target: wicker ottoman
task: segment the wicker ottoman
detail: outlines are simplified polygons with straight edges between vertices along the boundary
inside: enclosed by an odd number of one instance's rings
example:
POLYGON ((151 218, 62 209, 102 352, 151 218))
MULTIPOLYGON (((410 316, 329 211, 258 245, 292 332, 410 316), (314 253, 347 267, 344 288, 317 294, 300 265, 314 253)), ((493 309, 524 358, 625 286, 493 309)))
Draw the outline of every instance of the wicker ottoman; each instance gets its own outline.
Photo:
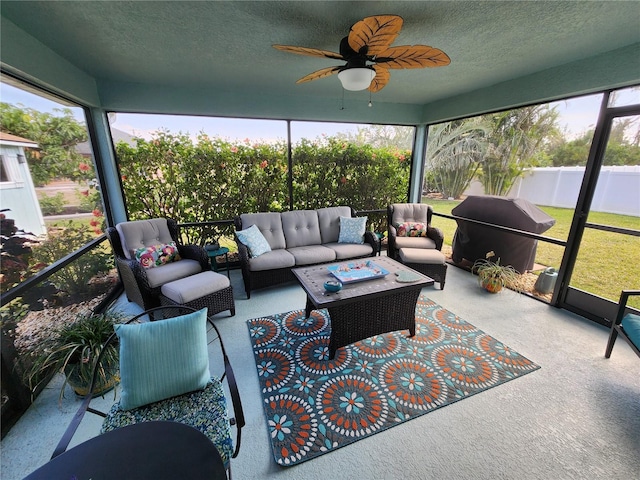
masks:
POLYGON ((401 248, 399 251, 399 261, 409 267, 419 272, 432 278, 440 284, 440 290, 444 289, 447 267, 444 255, 440 251, 433 249, 407 248, 401 248))
POLYGON ((161 288, 161 293, 160 297, 161 305, 183 305, 198 309, 207 307, 209 317, 223 311, 230 310, 231 316, 235 316, 235 305, 233 295, 233 291, 229 279, 225 276, 212 271, 206 271, 198 274, 164 284, 161 288))

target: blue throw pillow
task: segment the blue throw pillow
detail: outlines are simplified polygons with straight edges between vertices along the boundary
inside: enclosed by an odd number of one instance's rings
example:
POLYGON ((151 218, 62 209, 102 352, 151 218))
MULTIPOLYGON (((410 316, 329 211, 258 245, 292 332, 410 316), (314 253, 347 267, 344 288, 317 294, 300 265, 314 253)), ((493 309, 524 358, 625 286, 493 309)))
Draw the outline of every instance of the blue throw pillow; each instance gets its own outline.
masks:
POLYGON ((640 349, 640 316, 630 313, 625 315, 621 323, 622 326, 628 338, 640 349))
POLYGON ((258 227, 255 224, 245 230, 237 231, 236 234, 241 243, 247 246, 250 252, 251 257, 255 257, 271 251, 270 245, 262 234, 258 227))
POLYGON ((207 318, 207 308, 196 312, 169 319, 137 324, 119 324, 114 327, 120 341, 121 409, 127 410, 193 391, 203 389, 210 379, 206 326, 207 318))
POLYGON ((368 217, 346 217, 340 216, 340 230, 338 242, 339 243, 364 244, 364 236, 368 217))

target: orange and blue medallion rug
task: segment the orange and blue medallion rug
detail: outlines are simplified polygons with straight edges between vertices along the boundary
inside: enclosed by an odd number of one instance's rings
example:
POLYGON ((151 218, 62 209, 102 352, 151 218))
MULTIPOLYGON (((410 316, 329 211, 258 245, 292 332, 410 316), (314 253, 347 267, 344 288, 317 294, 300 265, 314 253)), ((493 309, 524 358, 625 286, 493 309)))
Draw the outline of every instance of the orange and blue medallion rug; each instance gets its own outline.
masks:
POLYGON ((308 319, 301 310, 248 320, 248 324, 274 458, 279 465, 290 466, 316 457, 536 370, 540 367, 499 341, 421 294, 416 307, 416 335, 410 339, 406 330, 375 336, 338 349, 333 360, 329 360, 330 319, 327 310, 314 310, 308 319))

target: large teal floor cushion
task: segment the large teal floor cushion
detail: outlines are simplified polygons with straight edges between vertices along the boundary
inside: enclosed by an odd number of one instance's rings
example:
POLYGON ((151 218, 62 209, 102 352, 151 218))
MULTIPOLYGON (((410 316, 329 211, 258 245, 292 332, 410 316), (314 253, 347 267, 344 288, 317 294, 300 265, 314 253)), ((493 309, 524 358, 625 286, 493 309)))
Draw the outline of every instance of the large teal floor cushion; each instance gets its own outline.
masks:
POLYGON ((197 391, 164 400, 131 410, 122 410, 118 401, 113 405, 103 423, 100 433, 105 433, 132 424, 149 421, 173 421, 189 425, 201 431, 213 442, 221 456, 226 468, 233 453, 233 444, 225 397, 222 385, 218 379, 212 378, 204 390, 197 391))
POLYGON ((622 321, 621 325, 625 332, 628 338, 640 349, 640 316, 633 314, 626 314, 622 321))

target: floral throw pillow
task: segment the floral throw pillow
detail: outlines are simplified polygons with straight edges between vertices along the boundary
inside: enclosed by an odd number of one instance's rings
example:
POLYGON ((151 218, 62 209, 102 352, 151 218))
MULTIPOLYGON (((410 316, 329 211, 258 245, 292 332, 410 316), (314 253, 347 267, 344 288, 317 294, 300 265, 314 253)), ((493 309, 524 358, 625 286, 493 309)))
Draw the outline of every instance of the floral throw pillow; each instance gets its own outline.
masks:
POLYGON ((413 222, 395 223, 396 235, 400 237, 427 237, 427 226, 425 223, 413 222))
POLYGON ((175 242, 171 242, 168 244, 160 244, 147 247, 138 248, 134 253, 134 258, 146 269, 148 269, 161 266, 181 259, 175 242))

